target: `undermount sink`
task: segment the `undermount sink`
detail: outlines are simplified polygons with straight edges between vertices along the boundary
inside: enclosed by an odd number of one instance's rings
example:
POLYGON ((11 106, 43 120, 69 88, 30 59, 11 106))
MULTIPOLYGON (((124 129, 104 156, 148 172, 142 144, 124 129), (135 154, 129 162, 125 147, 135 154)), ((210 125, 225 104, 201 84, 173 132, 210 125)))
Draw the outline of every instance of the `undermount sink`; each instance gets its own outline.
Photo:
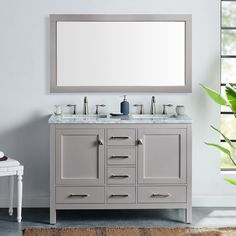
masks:
POLYGON ((70 114, 64 114, 60 117, 63 119, 96 119, 107 118, 107 115, 105 114, 85 114, 87 115, 83 114, 74 114, 76 115, 70 114))
POLYGON ((175 118, 178 117, 174 114, 133 114, 132 117, 134 119, 164 119, 171 118, 175 118))

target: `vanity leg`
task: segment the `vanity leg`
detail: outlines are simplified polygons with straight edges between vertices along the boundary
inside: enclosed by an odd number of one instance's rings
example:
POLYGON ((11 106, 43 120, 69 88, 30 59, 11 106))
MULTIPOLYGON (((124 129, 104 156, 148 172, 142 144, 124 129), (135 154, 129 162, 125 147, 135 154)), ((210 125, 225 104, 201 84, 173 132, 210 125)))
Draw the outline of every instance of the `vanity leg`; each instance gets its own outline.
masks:
POLYGON ((50 224, 56 224, 56 210, 54 206, 52 206, 54 207, 50 206, 50 224))
POLYGON ((186 208, 185 211, 185 223, 190 224, 192 223, 192 207, 188 207, 190 208, 186 208))

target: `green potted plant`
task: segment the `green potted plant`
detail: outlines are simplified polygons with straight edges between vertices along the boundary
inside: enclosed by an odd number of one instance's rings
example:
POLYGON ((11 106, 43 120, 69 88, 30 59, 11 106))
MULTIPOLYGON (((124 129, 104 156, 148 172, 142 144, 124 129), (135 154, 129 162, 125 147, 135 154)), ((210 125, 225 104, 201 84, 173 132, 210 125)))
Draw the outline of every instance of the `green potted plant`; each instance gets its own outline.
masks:
MULTIPOLYGON (((235 118, 236 118, 236 85, 230 83, 226 85, 225 90, 226 98, 225 98, 215 91, 201 84, 200 85, 205 91, 212 100, 218 104, 222 106, 225 106, 230 107, 233 113, 235 118)), ((232 150, 232 151, 218 144, 205 142, 206 145, 212 146, 218 149, 222 152, 229 158, 232 163, 232 164, 236 166, 236 162, 233 157, 232 153, 236 151, 236 148, 230 140, 230 139, 225 136, 220 130, 211 125, 212 129, 220 134, 228 145, 229 145, 232 150)), ((236 185, 236 179, 224 178, 226 181, 234 185, 236 185)))

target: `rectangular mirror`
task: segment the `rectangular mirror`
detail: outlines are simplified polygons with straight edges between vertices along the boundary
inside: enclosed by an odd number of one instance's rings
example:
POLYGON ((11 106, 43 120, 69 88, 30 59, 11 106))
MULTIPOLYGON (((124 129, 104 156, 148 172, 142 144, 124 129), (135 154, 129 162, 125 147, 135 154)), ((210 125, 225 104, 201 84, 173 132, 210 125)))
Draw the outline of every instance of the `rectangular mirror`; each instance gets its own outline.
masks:
POLYGON ((50 40, 51 46, 51 92, 78 92, 82 91, 93 92, 191 92, 191 15, 50 15, 51 36, 50 40))

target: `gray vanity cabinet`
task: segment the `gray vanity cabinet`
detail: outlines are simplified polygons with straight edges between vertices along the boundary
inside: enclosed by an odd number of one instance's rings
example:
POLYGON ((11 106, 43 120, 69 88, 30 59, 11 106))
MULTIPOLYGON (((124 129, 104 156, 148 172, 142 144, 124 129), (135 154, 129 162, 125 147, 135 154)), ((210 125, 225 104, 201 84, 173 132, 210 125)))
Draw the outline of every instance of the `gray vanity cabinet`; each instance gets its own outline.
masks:
POLYGON ((56 224, 56 209, 145 209, 180 208, 185 209, 186 222, 190 223, 192 218, 191 185, 191 124, 187 123, 168 123, 135 123, 131 120, 132 123, 113 123, 112 119, 106 123, 86 123, 86 120, 81 123, 73 123, 69 120, 68 123, 58 123, 57 117, 55 117, 55 123, 50 123, 50 224, 56 224))
POLYGON ((59 185, 92 185, 98 185, 104 183, 104 129, 56 129, 56 184, 59 185))
POLYGON ((149 129, 151 128, 146 129, 138 128, 138 143, 139 141, 138 150, 138 183, 170 183, 174 184, 181 183, 186 183, 186 129, 165 129, 161 128, 149 129))

